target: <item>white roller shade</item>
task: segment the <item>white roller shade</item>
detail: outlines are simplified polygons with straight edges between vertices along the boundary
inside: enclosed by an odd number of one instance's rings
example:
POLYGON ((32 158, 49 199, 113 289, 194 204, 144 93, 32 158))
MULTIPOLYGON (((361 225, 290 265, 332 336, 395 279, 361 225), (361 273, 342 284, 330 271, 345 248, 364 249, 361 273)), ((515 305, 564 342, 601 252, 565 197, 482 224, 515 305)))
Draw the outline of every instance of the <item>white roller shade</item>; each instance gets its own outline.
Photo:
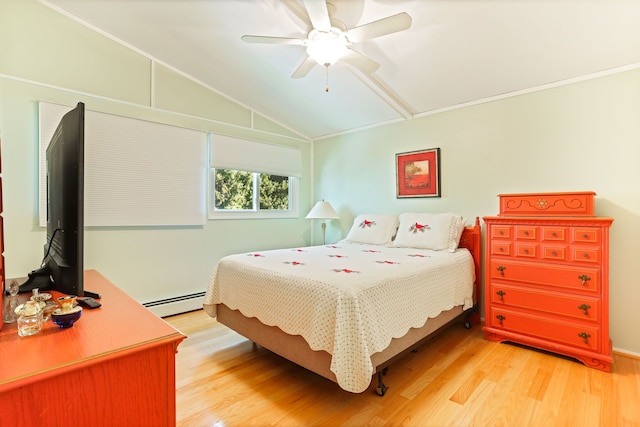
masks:
MULTIPOLYGON (((206 181, 207 173, 206 132, 86 110, 85 115, 85 226, 148 226, 171 225, 203 225, 206 220, 206 181)), ((46 225, 46 147, 61 118, 72 107, 40 102, 40 225, 46 225)))
POLYGON ((301 177, 301 150, 294 148, 220 135, 211 134, 210 166, 214 168, 239 170, 284 176, 301 177))

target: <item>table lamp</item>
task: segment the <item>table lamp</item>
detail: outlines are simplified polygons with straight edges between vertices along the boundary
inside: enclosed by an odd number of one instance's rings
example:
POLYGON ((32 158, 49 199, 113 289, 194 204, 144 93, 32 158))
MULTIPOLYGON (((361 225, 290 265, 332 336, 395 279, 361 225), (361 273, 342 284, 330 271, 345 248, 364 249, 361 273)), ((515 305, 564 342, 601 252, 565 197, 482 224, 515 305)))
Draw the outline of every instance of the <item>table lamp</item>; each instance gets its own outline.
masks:
POLYGON ((325 245, 325 240, 326 226, 325 219, 339 219, 339 217, 329 202, 323 200, 316 203, 315 205, 305 218, 308 219, 321 219, 322 221, 321 225, 322 229, 323 245, 325 245))

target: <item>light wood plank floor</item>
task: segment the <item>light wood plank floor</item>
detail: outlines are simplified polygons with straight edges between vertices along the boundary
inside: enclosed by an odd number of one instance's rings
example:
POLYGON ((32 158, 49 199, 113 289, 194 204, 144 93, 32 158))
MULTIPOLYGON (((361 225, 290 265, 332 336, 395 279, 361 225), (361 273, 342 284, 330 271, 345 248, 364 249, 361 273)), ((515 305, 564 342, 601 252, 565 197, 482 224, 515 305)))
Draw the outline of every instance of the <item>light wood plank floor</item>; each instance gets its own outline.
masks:
POLYGON ((177 426, 383 426, 640 426, 640 360, 615 354, 612 374, 590 369, 573 360, 509 344, 499 344, 485 341, 479 326, 467 330, 457 324, 391 366, 385 382, 389 389, 383 398, 374 393, 376 381, 362 395, 344 392, 335 384, 259 347, 254 349, 252 343, 212 319, 201 310, 166 318, 168 322, 188 336, 179 347, 177 357, 177 426))

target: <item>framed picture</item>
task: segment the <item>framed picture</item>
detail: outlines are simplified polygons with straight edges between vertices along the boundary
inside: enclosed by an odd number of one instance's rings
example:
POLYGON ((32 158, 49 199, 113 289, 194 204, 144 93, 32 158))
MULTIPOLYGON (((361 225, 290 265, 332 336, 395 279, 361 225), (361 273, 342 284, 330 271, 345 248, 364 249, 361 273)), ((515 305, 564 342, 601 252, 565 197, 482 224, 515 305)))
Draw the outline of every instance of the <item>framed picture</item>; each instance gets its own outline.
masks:
POLYGON ((396 158, 397 198, 436 197, 441 197, 440 182, 440 148, 434 148, 432 149, 396 154, 396 158))

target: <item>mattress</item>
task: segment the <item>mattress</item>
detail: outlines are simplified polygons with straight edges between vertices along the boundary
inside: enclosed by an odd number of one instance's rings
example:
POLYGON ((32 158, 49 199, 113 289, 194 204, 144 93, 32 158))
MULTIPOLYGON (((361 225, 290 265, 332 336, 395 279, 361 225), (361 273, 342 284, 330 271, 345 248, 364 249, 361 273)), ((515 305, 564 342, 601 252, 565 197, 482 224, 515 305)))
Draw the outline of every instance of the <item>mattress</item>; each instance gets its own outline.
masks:
POLYGON ((345 390, 357 393, 364 391, 370 383, 374 369, 370 356, 385 349, 393 338, 403 337, 411 328, 421 328, 428 320, 456 306, 473 307, 474 262, 468 250, 460 248, 454 252, 357 244, 342 241, 335 245, 318 246, 247 253, 227 256, 219 261, 213 273, 204 300, 205 311, 213 317, 217 316, 215 305, 222 303, 248 317, 254 317, 269 326, 276 326, 288 334, 302 336, 313 350, 323 350, 331 354, 331 371, 335 373, 338 384, 345 390))

